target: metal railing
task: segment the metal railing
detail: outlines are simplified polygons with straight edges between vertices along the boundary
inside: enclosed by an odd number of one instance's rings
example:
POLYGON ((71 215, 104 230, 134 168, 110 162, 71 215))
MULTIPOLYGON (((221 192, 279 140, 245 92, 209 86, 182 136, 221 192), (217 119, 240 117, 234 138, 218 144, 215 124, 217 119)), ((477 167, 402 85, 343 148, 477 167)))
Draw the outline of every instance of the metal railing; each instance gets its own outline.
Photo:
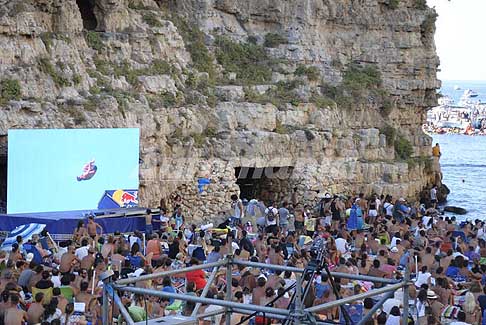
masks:
MULTIPOLYGON (((294 324, 310 324, 308 319, 316 319, 315 314, 324 310, 352 303, 370 297, 374 297, 384 294, 381 298, 373 307, 357 324, 362 325, 366 323, 378 309, 382 307, 386 300, 393 296, 396 290, 404 289, 403 300, 402 325, 408 325, 408 287, 410 283, 410 276, 407 269, 402 281, 361 275, 331 272, 332 276, 338 278, 365 281, 385 284, 385 286, 362 293, 311 307, 305 308, 303 302, 304 298, 297 288, 302 288, 302 274, 304 269, 285 266, 258 263, 234 259, 232 255, 228 255, 227 257, 217 262, 193 266, 176 270, 167 271, 131 278, 112 281, 112 276, 102 279, 104 283, 103 290, 103 324, 109 324, 108 320, 110 301, 119 307, 121 315, 129 325, 135 324, 128 312, 117 293, 119 291, 164 298, 175 299, 196 303, 195 308, 190 316, 195 320, 209 316, 209 314, 197 314, 202 304, 220 306, 225 308, 220 311, 210 313, 214 315, 225 313, 226 324, 230 324, 232 312, 251 315, 255 312, 264 313, 268 318, 283 319, 292 319, 294 324), (296 274, 296 288, 297 300, 291 308, 287 309, 241 303, 232 301, 232 290, 227 290, 225 300, 207 298, 206 295, 215 279, 218 271, 222 266, 226 267, 226 284, 231 287, 232 279, 232 268, 235 264, 270 270, 290 271, 296 274), (137 282, 178 274, 202 269, 213 269, 200 297, 179 293, 173 293, 152 289, 139 288, 131 285, 137 282)), ((333 324, 328 322, 317 321, 318 324, 333 324)))

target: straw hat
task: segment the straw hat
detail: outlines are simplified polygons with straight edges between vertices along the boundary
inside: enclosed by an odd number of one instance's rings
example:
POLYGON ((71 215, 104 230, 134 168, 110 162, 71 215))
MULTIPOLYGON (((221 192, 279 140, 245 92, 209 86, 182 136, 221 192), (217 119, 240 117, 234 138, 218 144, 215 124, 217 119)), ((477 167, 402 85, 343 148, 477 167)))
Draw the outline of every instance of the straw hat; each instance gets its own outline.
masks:
POLYGON ((434 291, 432 290, 427 290, 427 298, 430 299, 437 299, 438 297, 434 291))

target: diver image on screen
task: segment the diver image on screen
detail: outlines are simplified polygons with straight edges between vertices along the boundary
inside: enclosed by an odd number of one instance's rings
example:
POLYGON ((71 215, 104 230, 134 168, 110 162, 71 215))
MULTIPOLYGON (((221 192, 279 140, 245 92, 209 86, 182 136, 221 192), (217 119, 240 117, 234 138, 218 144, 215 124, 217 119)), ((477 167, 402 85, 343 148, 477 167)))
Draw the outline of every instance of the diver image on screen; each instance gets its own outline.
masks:
POLYGON ((77 176, 77 181, 88 180, 89 180, 95 175, 97 171, 97 166, 93 163, 95 163, 95 159, 92 159, 92 160, 85 164, 83 168, 83 173, 79 176, 77 176))

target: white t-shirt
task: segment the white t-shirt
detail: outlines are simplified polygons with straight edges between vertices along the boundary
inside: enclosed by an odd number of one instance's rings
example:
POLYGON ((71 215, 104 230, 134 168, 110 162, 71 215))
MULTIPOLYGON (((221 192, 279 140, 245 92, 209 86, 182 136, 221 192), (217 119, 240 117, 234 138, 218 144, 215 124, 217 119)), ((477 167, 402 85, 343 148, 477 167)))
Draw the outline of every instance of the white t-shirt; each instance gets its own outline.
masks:
POLYGON ((60 287, 61 285, 60 277, 58 276, 52 276, 51 279, 52 283, 53 281, 54 287, 55 288, 60 287))
POLYGON ((393 215, 393 209, 394 205, 388 202, 385 202, 384 205, 384 207, 386 211, 386 215, 391 216, 393 215))
POLYGON ((238 199, 237 201, 232 202, 232 207, 234 211, 234 213, 233 217, 238 219, 243 217, 242 215, 242 211, 240 209, 240 205, 242 205, 242 200, 238 199))
POLYGON ((55 258, 59 260, 63 257, 61 256, 68 251, 66 247, 60 247, 59 245, 59 249, 57 253, 55 254, 54 255, 55 258))
POLYGON ((395 237, 392 237, 391 241, 390 248, 395 247, 396 247, 397 244, 396 243, 397 240, 400 240, 401 242, 401 238, 397 237, 393 236, 395 237))
POLYGON ((437 200, 437 190, 434 188, 433 187, 430 191, 430 196, 431 200, 437 200))
POLYGON ((278 209, 277 209, 273 207, 269 207, 265 209, 265 214, 268 214, 270 210, 270 208, 274 216, 277 216, 278 214, 278 209))
POLYGON ((415 286, 419 288, 423 284, 428 284, 428 281, 431 276, 431 272, 430 274, 429 272, 423 273, 420 271, 418 274, 417 281, 416 279, 415 286))
POLYGON ((394 298, 393 298, 386 300, 385 303, 384 302, 382 310, 386 313, 389 314, 391 310, 394 306, 400 307, 400 306, 402 303, 403 302, 399 300, 394 298))
POLYGON ((389 315, 385 324, 386 325, 400 325, 401 323, 401 316, 397 316, 389 315))
POLYGON ((89 245, 87 246, 83 246, 75 250, 75 256, 80 260, 81 260, 90 253, 88 251, 90 246, 89 245))
POLYGON ((427 224, 430 222, 430 221, 432 217, 428 216, 423 216, 422 218, 422 222, 424 226, 426 226, 427 229, 429 229, 432 227, 427 224))
POLYGON ((336 246, 337 250, 338 250, 343 254, 345 254, 347 251, 347 241, 345 239, 341 238, 337 238, 335 241, 336 246))

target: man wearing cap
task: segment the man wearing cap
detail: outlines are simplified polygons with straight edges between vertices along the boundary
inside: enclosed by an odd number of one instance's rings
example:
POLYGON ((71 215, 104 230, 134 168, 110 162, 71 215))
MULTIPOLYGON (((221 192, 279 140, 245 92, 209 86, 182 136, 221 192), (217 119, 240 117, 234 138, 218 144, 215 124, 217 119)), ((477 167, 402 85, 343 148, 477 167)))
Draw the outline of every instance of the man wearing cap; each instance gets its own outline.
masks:
POLYGON ((260 305, 260 299, 264 297, 265 295, 265 288, 267 280, 266 276, 262 274, 257 278, 257 287, 253 289, 252 296, 252 304, 256 305, 260 305))
POLYGON ((405 204, 405 199, 403 198, 399 198, 396 202, 393 208, 393 212, 392 213, 394 218, 401 223, 403 223, 409 211, 409 209, 405 204))

